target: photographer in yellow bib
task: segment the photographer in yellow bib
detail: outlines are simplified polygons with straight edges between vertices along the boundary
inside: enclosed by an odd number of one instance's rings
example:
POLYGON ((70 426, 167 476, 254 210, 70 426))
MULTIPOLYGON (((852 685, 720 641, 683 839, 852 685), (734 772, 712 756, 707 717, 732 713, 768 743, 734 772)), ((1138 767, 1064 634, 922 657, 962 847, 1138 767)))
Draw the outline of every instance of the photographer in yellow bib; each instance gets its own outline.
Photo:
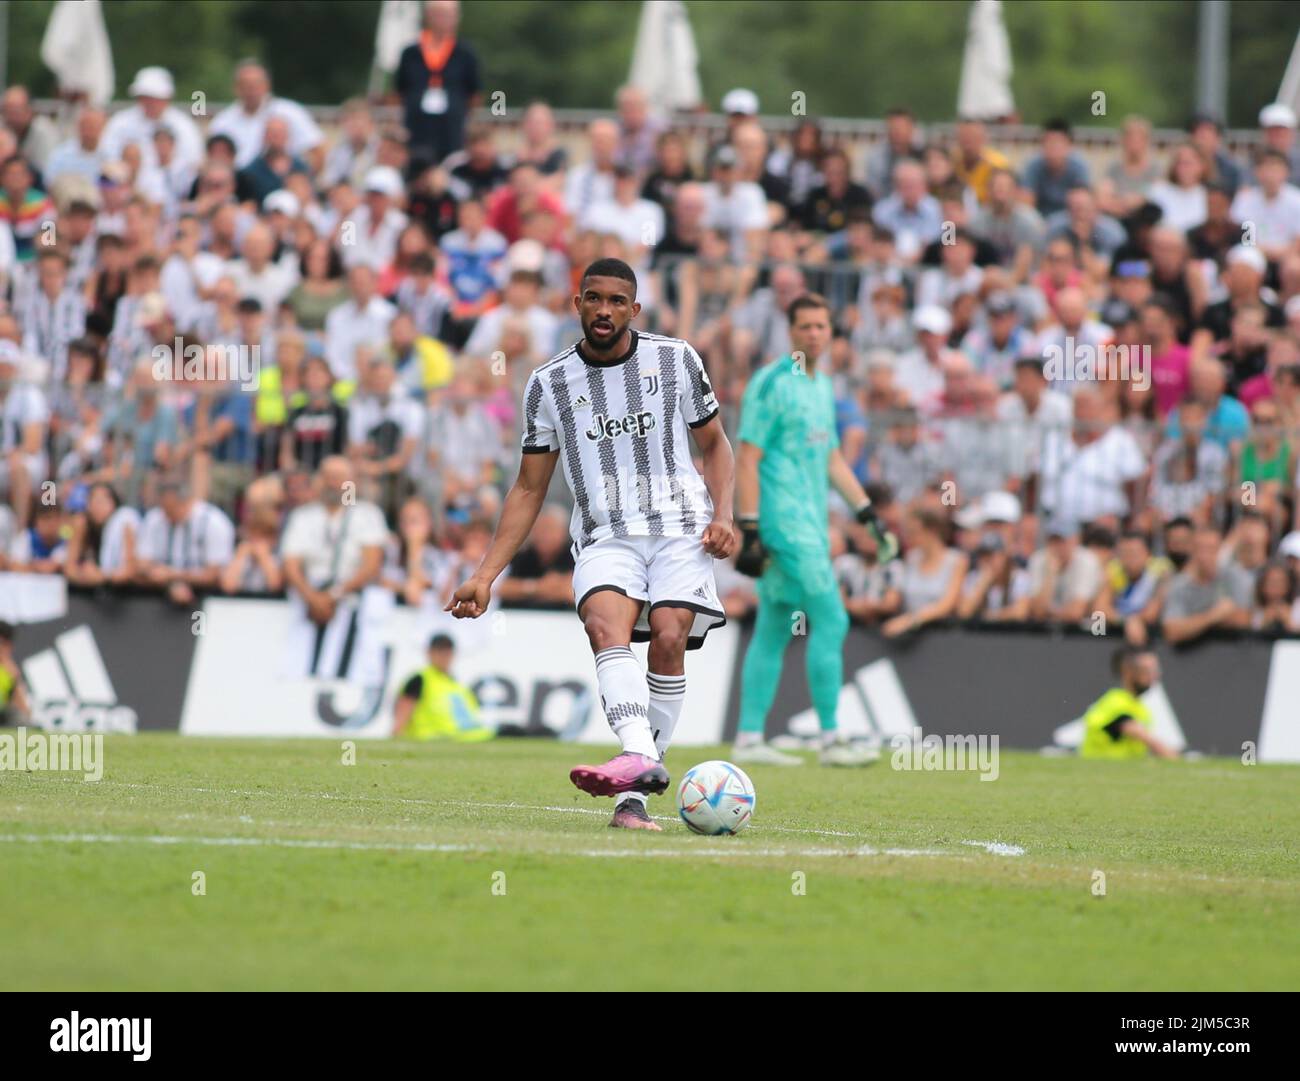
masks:
POLYGON ((471 690, 457 681, 451 674, 455 643, 447 634, 434 634, 428 645, 428 664, 406 682, 394 706, 394 736, 420 740, 448 739, 463 742, 475 742, 494 738, 494 730, 479 721, 479 704, 471 690))
POLYGON ((1110 690, 1090 706, 1084 716, 1084 734, 1079 753, 1081 757, 1097 759, 1127 759, 1145 757, 1149 752, 1161 758, 1178 759, 1178 752, 1153 735, 1154 720, 1149 707, 1139 697, 1160 680, 1159 660, 1152 650, 1126 646, 1117 652, 1112 662, 1121 685, 1110 690))

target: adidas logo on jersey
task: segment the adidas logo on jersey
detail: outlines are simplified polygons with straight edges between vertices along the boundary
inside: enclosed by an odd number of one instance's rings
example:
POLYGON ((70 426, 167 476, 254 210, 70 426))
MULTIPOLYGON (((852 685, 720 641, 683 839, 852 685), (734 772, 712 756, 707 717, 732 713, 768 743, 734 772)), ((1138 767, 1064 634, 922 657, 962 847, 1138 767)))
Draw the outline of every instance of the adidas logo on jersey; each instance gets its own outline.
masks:
POLYGON ((692 595, 698 598, 707 600, 709 596, 708 591, 702 586, 697 586, 692 595))
POLYGON ((591 405, 589 398, 584 394, 577 397, 572 404, 573 409, 587 408, 591 405))
POLYGON ((636 413, 630 413, 621 418, 609 418, 602 414, 596 414, 593 418, 593 426, 584 433, 588 439, 595 441, 615 438, 622 435, 633 435, 643 437, 657 426, 655 415, 649 411, 643 411, 636 413))

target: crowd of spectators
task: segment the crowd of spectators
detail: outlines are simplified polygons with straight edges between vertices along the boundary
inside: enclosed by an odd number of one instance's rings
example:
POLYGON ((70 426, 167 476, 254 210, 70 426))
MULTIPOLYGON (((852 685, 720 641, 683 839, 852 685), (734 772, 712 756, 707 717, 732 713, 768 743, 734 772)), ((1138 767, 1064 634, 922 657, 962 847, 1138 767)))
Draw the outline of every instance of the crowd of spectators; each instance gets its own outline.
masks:
MULTIPOLYGON (((39 117, 21 85, 0 99, 0 569, 64 575, 77 586, 157 588, 188 604, 196 591, 271 592, 283 589, 285 516, 318 496, 321 463, 345 459, 359 498, 380 508, 390 533, 379 581, 413 604, 441 599, 484 544, 517 463, 519 395, 532 368, 580 336, 570 300, 581 268, 599 256, 622 257, 639 272, 642 328, 689 339, 706 362, 730 431, 753 370, 789 351, 785 312, 800 293, 818 291, 833 304, 835 339, 821 365, 833 381, 844 453, 904 543, 901 560, 877 566, 869 537, 846 515, 833 513, 829 538, 851 615, 891 636, 949 618, 1083 625, 1102 617, 1137 642, 1154 633, 1183 642, 1216 627, 1300 632, 1297 450, 1300 440, 1300 156, 1294 113, 1270 104, 1250 159, 1229 154, 1215 117, 1194 117, 1182 142, 1160 155, 1141 116, 1124 120, 1116 156, 1082 155, 1063 121, 1045 124, 1037 150, 1014 164, 995 127, 969 118, 930 136, 905 107, 888 111, 885 135, 859 153, 805 117, 790 131, 764 125, 754 93, 736 88, 721 101, 727 124, 710 145, 652 113, 642 92, 626 86, 580 138, 561 138, 549 105, 533 101, 513 125, 475 117, 482 89, 473 45, 455 36, 455 4, 429 4, 424 35, 404 53, 396 82, 401 121, 364 99, 345 102, 328 132, 301 105, 275 94, 267 67, 247 60, 234 72, 234 103, 207 120, 174 103, 172 74, 152 66, 135 75, 129 107, 39 117)), ((566 506, 549 506, 501 590, 508 604, 571 604, 566 506)), ((753 606, 752 583, 720 565, 721 590, 734 617, 753 606)))

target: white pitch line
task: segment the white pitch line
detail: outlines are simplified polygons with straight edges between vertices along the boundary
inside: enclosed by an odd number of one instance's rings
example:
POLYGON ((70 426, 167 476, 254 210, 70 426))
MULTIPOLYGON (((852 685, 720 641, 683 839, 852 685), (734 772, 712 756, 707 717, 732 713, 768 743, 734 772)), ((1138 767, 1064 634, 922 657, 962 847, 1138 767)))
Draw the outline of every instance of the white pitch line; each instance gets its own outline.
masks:
POLYGON ((966 859, 958 854, 941 850, 924 849, 824 848, 804 848, 698 847, 669 849, 565 848, 516 850, 490 846, 425 842, 396 843, 347 841, 336 839, 308 839, 265 837, 108 834, 0 834, 0 843, 45 844, 137 844, 177 846, 252 847, 369 851, 392 851, 450 853, 504 853, 514 855, 543 854, 589 858, 671 858, 870 857, 885 856, 908 857, 927 856, 966 859))
MULTIPOLYGON (((159 784, 105 780, 97 783, 119 787, 270 799, 297 798, 308 798, 334 802, 370 802, 386 804, 396 803, 423 806, 460 806, 483 809, 595 815, 602 816, 609 814, 609 810, 548 805, 529 805, 512 802, 493 802, 450 799, 423 799, 408 797, 299 792, 293 793, 159 784)), ((751 829, 763 832, 777 832, 818 836, 852 838, 866 835, 862 833, 771 825, 755 823, 751 829)), ((681 818, 675 815, 656 815, 651 817, 664 822, 679 823, 681 818)))
POLYGON ((316 849, 383 850, 402 850, 428 852, 487 852, 496 850, 476 845, 428 843, 405 843, 397 844, 343 841, 335 839, 307 839, 227 836, 221 837, 170 835, 59 834, 13 834, 0 836, 0 843, 27 843, 31 844, 58 843, 76 844, 81 843, 179 845, 189 844, 225 847, 274 847, 316 849))
POLYGON ((997 841, 990 842, 970 840, 960 842, 964 845, 983 848, 988 854, 1012 857, 1017 857, 1025 854, 1025 849, 1020 846, 997 841))

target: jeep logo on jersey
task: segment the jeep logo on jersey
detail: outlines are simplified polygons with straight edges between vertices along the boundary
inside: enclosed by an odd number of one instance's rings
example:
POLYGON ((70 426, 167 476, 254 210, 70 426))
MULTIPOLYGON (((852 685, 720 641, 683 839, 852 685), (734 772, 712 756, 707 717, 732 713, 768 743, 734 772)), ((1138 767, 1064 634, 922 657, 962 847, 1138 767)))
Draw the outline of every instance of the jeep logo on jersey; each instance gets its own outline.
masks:
POLYGON ((592 427, 585 432, 586 437, 594 441, 605 439, 612 439, 622 435, 634 434, 639 437, 643 437, 657 426, 655 415, 649 411, 642 411, 637 413, 630 413, 621 418, 608 418, 602 414, 594 414, 592 427))

